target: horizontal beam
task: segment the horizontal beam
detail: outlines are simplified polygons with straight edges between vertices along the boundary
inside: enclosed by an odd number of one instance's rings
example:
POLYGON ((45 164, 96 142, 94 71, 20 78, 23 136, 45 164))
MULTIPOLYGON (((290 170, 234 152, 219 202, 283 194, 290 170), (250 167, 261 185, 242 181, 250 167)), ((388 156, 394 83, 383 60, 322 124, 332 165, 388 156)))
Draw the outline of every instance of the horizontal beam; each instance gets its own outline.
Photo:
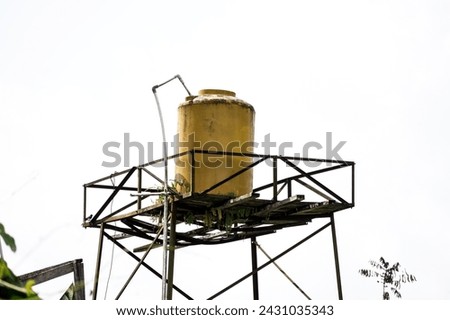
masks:
POLYGON ((35 284, 39 284, 56 278, 74 272, 75 264, 83 263, 81 258, 76 260, 70 261, 60 264, 35 271, 18 276, 18 279, 23 282, 30 280, 34 280, 35 284))

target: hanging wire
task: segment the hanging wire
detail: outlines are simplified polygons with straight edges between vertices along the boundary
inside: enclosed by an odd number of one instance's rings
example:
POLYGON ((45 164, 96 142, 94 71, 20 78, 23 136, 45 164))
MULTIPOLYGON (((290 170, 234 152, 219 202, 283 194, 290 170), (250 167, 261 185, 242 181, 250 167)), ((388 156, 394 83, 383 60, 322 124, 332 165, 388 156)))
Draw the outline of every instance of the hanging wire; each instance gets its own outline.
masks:
POLYGON ((169 195, 168 184, 168 149, 165 129, 163 116, 161 106, 158 98, 157 91, 158 88, 170 82, 175 79, 179 80, 189 95, 191 95, 180 75, 176 75, 168 80, 158 85, 153 86, 152 90, 156 102, 160 123, 163 141, 164 174, 164 192, 163 190, 164 198, 163 221, 163 258, 162 281, 162 300, 168 300, 168 283, 167 279, 168 271, 168 257, 167 253, 168 243, 167 241, 168 237, 168 199, 169 195))

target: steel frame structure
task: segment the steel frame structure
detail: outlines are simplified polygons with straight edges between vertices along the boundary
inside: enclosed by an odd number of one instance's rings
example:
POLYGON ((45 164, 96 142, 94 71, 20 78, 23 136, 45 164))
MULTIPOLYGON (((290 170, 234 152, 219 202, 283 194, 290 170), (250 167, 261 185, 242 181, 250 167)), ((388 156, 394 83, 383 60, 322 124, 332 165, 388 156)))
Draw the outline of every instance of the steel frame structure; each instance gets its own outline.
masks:
MULTIPOLYGON (((275 261, 329 227, 331 228, 336 275, 338 298, 343 300, 334 213, 355 206, 355 163, 350 161, 244 153, 204 150, 196 149, 170 156, 165 160, 175 160, 187 155, 191 173, 191 190, 195 190, 196 155, 219 157, 251 157, 253 161, 235 173, 198 193, 179 193, 175 187, 169 187, 170 199, 169 221, 167 227, 170 233, 168 250, 169 260, 167 284, 168 288, 168 299, 172 299, 173 289, 189 300, 194 298, 173 283, 174 261, 175 248, 197 245, 210 245, 226 243, 249 238, 251 244, 252 270, 244 276, 209 298, 213 299, 251 276, 253 283, 253 299, 259 299, 258 272, 270 264, 276 265, 275 261), (305 225, 317 218, 326 218, 330 221, 311 234, 260 266, 257 263, 257 237, 273 233, 285 228, 305 225), (252 193, 238 197, 231 195, 215 195, 211 191, 247 171, 255 168, 263 162, 270 163, 271 178, 269 182, 253 189, 252 193), (347 200, 318 180, 316 176, 350 167, 349 184, 345 186, 351 194, 347 200), (303 194, 294 194, 295 187, 306 190, 321 200, 308 201, 303 194), (280 179, 280 163, 293 170, 294 174, 280 179), (178 224, 188 224, 193 228, 185 232, 177 232, 178 224), (306 165, 308 163, 321 164, 325 167, 319 169, 306 165), (260 193, 270 193, 268 198, 260 198, 260 193), (284 193, 286 198, 280 199, 284 193)), ((165 226, 161 222, 164 205, 160 200, 145 206, 143 201, 156 194, 162 194, 162 188, 143 186, 144 174, 160 185, 165 181, 156 174, 154 168, 160 167, 164 159, 158 159, 84 184, 83 227, 88 228, 99 228, 98 252, 94 279, 93 300, 97 299, 98 285, 104 238, 109 240, 135 260, 137 264, 129 279, 116 297, 118 300, 138 269, 142 266, 161 279, 162 275, 144 261, 151 249, 162 246, 161 234, 165 226), (88 191, 92 192, 96 189, 104 189, 112 191, 103 203, 94 210, 88 207, 88 191), (134 192, 136 199, 128 202, 115 211, 107 213, 106 209, 119 194, 134 192), (138 237, 151 243, 135 249, 128 248, 120 241, 128 237, 138 237), (109 179, 120 177, 121 181, 116 185, 105 184, 109 179), (108 233, 109 230, 120 233, 113 236, 108 233), (133 177, 135 178, 134 185, 129 185, 133 177), (141 258, 135 253, 144 252, 141 258)), ((308 295, 298 288, 308 299, 308 295)))

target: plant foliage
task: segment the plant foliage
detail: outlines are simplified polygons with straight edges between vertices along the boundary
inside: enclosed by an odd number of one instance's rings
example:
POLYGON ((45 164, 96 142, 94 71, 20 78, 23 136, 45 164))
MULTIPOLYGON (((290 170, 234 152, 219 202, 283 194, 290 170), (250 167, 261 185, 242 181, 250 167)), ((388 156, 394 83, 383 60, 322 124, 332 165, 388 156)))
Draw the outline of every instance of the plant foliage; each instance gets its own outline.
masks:
MULTIPOLYGON (((34 280, 29 280, 25 283, 22 283, 9 268, 5 260, 0 256, 0 300, 36 300, 40 299, 37 294, 33 291, 32 287, 34 284, 34 280)), ((2 238, 7 246, 9 246, 12 251, 15 252, 17 248, 13 237, 6 233, 4 226, 0 222, 0 242, 2 238)))
POLYGON ((394 294, 394 296, 398 298, 402 298, 400 291, 401 285, 403 283, 411 283, 417 281, 416 277, 414 275, 410 274, 404 269, 400 269, 400 265, 398 262, 392 265, 388 262, 382 257, 380 257, 379 261, 370 260, 369 263, 373 268, 371 269, 360 269, 359 272, 362 276, 370 278, 376 278, 378 283, 381 283, 383 288, 383 300, 390 300, 390 296, 389 291, 394 294))
POLYGON ((7 233, 6 232, 4 227, 3 224, 0 223, 0 236, 4 241, 7 246, 9 246, 12 251, 15 252, 17 248, 16 247, 15 241, 14 238, 7 233))
POLYGON ((6 262, 2 259, 0 259, 0 300, 38 300, 39 298, 37 294, 31 289, 34 284, 34 280, 28 280, 25 284, 20 281, 9 268, 6 262))

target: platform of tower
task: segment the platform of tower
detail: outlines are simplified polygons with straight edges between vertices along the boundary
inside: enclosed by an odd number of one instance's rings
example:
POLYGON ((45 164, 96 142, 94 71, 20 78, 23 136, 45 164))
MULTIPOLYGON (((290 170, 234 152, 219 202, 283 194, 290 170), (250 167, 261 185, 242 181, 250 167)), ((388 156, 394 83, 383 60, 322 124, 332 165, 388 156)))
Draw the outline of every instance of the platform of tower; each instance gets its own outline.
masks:
MULTIPOLYGON (((220 181, 199 192, 194 187, 196 171, 195 164, 190 167, 191 178, 190 190, 180 189, 175 181, 168 189, 169 217, 176 217, 170 225, 172 240, 176 248, 192 245, 211 244, 218 244, 260 236, 276 232, 284 228, 305 225, 314 219, 330 217, 334 212, 354 207, 354 162, 341 160, 309 158, 202 150, 192 150, 171 156, 167 159, 175 166, 176 160, 183 156, 191 159, 189 163, 195 163, 196 154, 205 154, 219 156, 252 158, 249 164, 220 181), (251 169, 255 177, 264 182, 249 193, 241 195, 227 194, 215 194, 214 190, 231 181, 251 169), (337 187, 331 188, 327 183, 328 174, 334 175, 330 178, 337 187), (343 172, 336 176, 335 172, 343 172)), ((83 226, 87 228, 100 228, 104 231, 115 230, 113 236, 115 243, 130 237, 142 238, 144 244, 132 248, 133 252, 145 251, 151 243, 154 249, 162 244, 161 231, 165 192, 163 188, 164 181, 161 169, 164 159, 160 159, 109 175, 84 185, 84 199, 83 226)))

